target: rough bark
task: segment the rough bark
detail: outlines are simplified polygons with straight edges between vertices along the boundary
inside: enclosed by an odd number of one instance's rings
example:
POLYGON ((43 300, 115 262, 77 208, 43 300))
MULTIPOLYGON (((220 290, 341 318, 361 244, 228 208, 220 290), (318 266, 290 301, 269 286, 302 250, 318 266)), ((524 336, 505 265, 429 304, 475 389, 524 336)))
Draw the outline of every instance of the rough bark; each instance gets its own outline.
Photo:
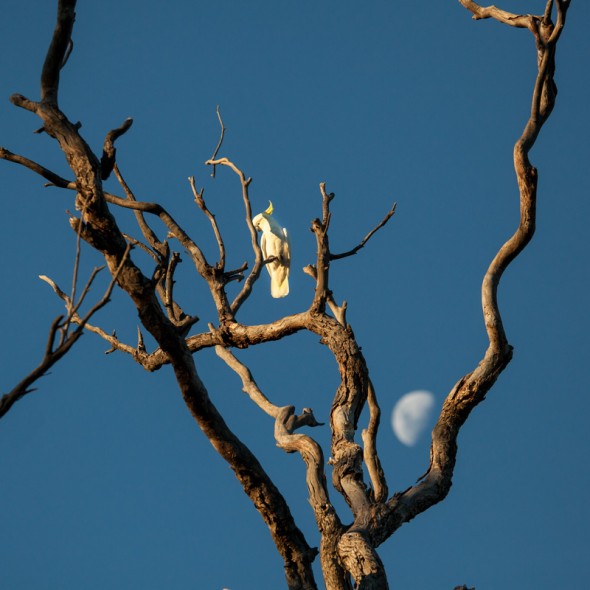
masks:
MULTIPOLYGON (((113 350, 125 352, 150 372, 170 363, 186 406, 211 444, 233 470, 242 487, 263 518, 282 557, 288 589, 316 589, 311 565, 318 551, 310 547, 297 526, 284 499, 255 456, 229 428, 212 402, 195 366, 194 353, 211 346, 241 378, 244 389, 258 407, 274 420, 275 441, 286 453, 298 453, 306 464, 306 479, 310 502, 321 537, 319 554, 327 590, 388 589, 386 574, 376 548, 401 526, 446 497, 452 484, 459 431, 474 408, 483 400, 513 356, 498 307, 497 290, 504 271, 529 243, 535 231, 537 172, 528 159, 530 151, 555 104, 555 52, 570 2, 565 0, 548 1, 542 16, 518 15, 467 0, 458 0, 477 20, 491 18, 511 26, 530 29, 535 38, 539 69, 534 88, 530 116, 514 148, 514 164, 520 196, 520 221, 514 234, 499 248, 484 277, 482 287, 482 311, 489 343, 482 360, 475 369, 458 380, 446 399, 432 434, 429 469, 416 485, 390 496, 376 446, 380 410, 364 356, 346 319, 346 301, 339 305, 328 284, 331 263, 356 254, 393 216, 396 206, 355 246, 343 253, 331 253, 329 238, 332 194, 321 183, 321 217, 311 222, 317 245, 316 260, 304 270, 315 282, 314 295, 308 309, 266 324, 246 326, 238 321, 238 312, 252 294, 265 263, 253 224, 248 190, 251 180, 230 159, 217 157, 225 132, 220 113, 221 138, 207 166, 229 168, 239 179, 246 223, 250 233, 254 263, 247 276, 248 263, 227 271, 225 245, 218 224, 193 179, 188 179, 197 205, 209 221, 218 246, 219 260, 210 264, 197 244, 161 204, 138 201, 117 167, 115 141, 132 126, 131 118, 107 134, 100 160, 79 133, 79 125, 69 121, 58 105, 60 72, 70 52, 76 1, 59 0, 56 28, 41 73, 41 97, 38 102, 13 94, 12 103, 36 114, 42 120, 42 130, 57 141, 71 168, 74 180, 67 180, 27 158, 0 147, 0 158, 25 166, 48 180, 53 186, 75 192, 75 204, 81 215, 69 221, 79 237, 102 254, 114 281, 133 301, 142 325, 154 338, 159 348, 148 353, 140 333, 136 347, 119 341, 117 337, 89 323, 91 314, 80 319, 73 299, 51 284, 70 310, 61 344, 54 350, 53 342, 61 317, 52 328, 44 362, 31 375, 35 379, 66 353, 84 329, 96 333, 109 342, 113 350), (330 409, 332 487, 344 497, 353 515, 353 523, 343 524, 330 500, 323 450, 313 438, 296 430, 321 426, 307 407, 297 416, 293 405, 278 407, 259 389, 251 373, 230 351, 285 338, 303 329, 316 334, 334 355, 341 378, 330 409), (160 218, 173 238, 188 252, 196 271, 208 287, 217 312, 216 325, 210 324, 206 332, 189 336, 188 331, 199 319, 184 312, 174 298, 174 273, 179 258, 166 241, 161 241, 149 225, 150 215, 160 218), (121 233, 110 207, 132 209, 145 243, 121 233), (134 262, 129 245, 146 249, 157 266, 152 276, 147 276, 134 262), (114 172, 126 197, 105 193, 102 182, 114 172), (355 440, 364 404, 369 406, 369 424, 362 434, 363 447, 355 440), (226 285, 234 280, 243 280, 243 287, 233 301, 228 300, 226 285), (67 329, 71 323, 77 325, 69 340, 67 329), (370 480, 365 482, 364 464, 370 480)), ((25 380, 16 394, 0 401, 0 417, 27 391, 32 381, 25 380)))
MULTIPOLYGON (((229 429, 210 400, 207 392, 197 373, 193 359, 184 339, 165 314, 156 296, 154 283, 144 275, 127 254, 127 243, 107 205, 102 186, 102 172, 100 163, 78 131, 78 127, 70 122, 57 106, 59 75, 70 42, 75 15, 75 0, 60 0, 58 7, 57 23, 44 65, 41 80, 41 101, 34 102, 19 95, 12 96, 13 103, 37 114, 42 119, 44 131, 57 140, 75 177, 76 203, 82 214, 81 219, 73 219, 73 226, 89 244, 101 252, 119 287, 127 293, 135 304, 141 323, 153 336, 172 366, 179 388, 188 407, 199 425, 217 451, 228 461, 242 485, 267 524, 285 563, 285 571, 288 587, 295 589, 310 589, 316 587, 311 568, 314 553, 295 524, 285 501, 253 455, 229 429)), ((208 278, 210 269, 200 251, 178 227, 175 236, 190 250, 200 273, 208 278)), ((212 291, 221 317, 227 319, 229 305, 223 291, 218 288, 212 291)), ((158 214, 164 215, 156 206, 158 214)))

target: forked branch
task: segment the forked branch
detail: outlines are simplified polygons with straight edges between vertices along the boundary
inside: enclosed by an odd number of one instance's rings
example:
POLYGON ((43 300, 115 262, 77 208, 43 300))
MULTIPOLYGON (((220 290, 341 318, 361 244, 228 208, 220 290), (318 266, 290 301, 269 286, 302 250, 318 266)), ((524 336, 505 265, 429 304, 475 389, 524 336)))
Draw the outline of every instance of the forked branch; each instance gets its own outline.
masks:
POLYGON ((482 308, 489 345, 482 360, 474 370, 460 379, 446 398, 441 413, 433 431, 429 470, 418 484, 400 494, 394 495, 388 502, 388 509, 385 513, 386 531, 376 528, 379 543, 400 526, 445 497, 450 489, 457 453, 457 439, 460 429, 475 406, 480 403, 512 358, 512 350, 505 333, 497 300, 497 291, 500 279, 509 265, 523 250, 532 238, 535 228, 537 180, 537 171, 529 162, 529 154, 543 125, 551 112, 555 102, 556 90, 553 78, 555 67, 555 46, 564 24, 569 2, 557 0, 557 24, 554 28, 549 19, 552 2, 548 3, 545 13, 538 17, 527 15, 511 15, 492 7, 485 10, 474 2, 459 0, 477 18, 491 17, 506 24, 530 28, 527 23, 543 23, 543 27, 533 27, 539 58, 530 116, 514 148, 514 164, 520 196, 520 218, 517 230, 500 248, 487 270, 482 285, 482 308))
MULTIPOLYGON (((74 304, 65 293, 61 292, 62 297, 66 302, 68 313, 67 317, 58 316, 52 323, 50 328, 44 355, 38 366, 34 369, 9 392, 0 398, 0 419, 12 408, 15 403, 26 395, 37 390, 31 387, 35 382, 46 374, 72 347, 82 335, 85 327, 92 316, 109 302, 112 291, 122 266, 122 262, 112 278, 102 298, 80 319, 76 311, 84 300, 97 273, 101 269, 95 269, 85 287, 78 303, 74 304), (69 331, 69 326, 76 318, 77 328, 69 331), (56 347, 56 338, 59 332, 59 340, 56 347)), ((50 284, 55 290, 57 286, 48 277, 39 277, 50 284)))
POLYGON ((537 174, 527 157, 545 120, 550 116, 555 99, 555 47, 565 21, 569 0, 548 1, 542 16, 512 14, 492 6, 485 8, 469 0, 459 0, 478 19, 492 18, 513 27, 528 28, 534 34, 538 55, 538 72, 529 120, 513 152, 520 195, 521 219, 515 234, 499 249, 485 276, 482 287, 482 307, 489 343, 485 356, 475 370, 459 380, 446 399, 433 434, 429 470, 417 485, 390 498, 375 446, 380 412, 363 355, 345 316, 346 302, 338 306, 329 287, 330 262, 356 254, 394 214, 396 205, 352 250, 334 255, 330 250, 328 231, 332 220, 330 204, 334 197, 321 183, 322 215, 311 224, 317 245, 316 263, 306 269, 316 282, 313 301, 308 310, 264 325, 246 326, 235 321, 235 314, 250 295, 265 263, 252 222, 249 188, 251 181, 231 160, 217 157, 226 131, 218 109, 221 137, 208 166, 228 166, 240 179, 247 225, 256 262, 231 306, 224 289, 228 281, 240 278, 247 265, 225 272, 226 252, 219 228, 192 179, 191 184, 196 202, 211 222, 219 248, 219 263, 210 265, 197 245, 160 204, 137 201, 117 168, 114 141, 131 126, 130 119, 106 136, 101 163, 57 105, 59 74, 71 50, 75 0, 59 0, 57 26, 43 66, 40 103, 15 94, 12 102, 39 115, 48 134, 58 140, 76 179, 67 180, 32 161, 0 148, 0 157, 28 167, 56 186, 76 191, 76 203, 82 211, 82 219, 72 221, 81 239, 85 239, 103 255, 113 277, 106 296, 82 318, 77 314, 88 287, 76 303, 75 288, 66 296, 52 280, 46 279, 66 303, 68 314, 53 321, 43 362, 0 403, 0 408, 8 407, 33 389, 29 388, 81 334, 84 328, 95 331, 112 344, 113 349, 125 350, 150 370, 170 362, 186 405, 213 446, 230 466, 269 528, 283 560, 289 588, 316 589, 311 563, 316 555, 295 524, 287 504, 254 455, 229 428, 214 405, 196 370, 192 354, 204 347, 217 346, 217 352, 240 376, 245 390, 259 407, 274 419, 276 443, 287 452, 299 452, 306 463, 306 476, 311 503, 322 538, 321 559, 327 589, 350 590, 350 573, 358 588, 387 588, 383 565, 374 548, 404 523, 447 496, 456 459, 458 432, 474 407, 481 402, 511 358, 512 351, 505 334, 497 302, 497 287, 504 270, 529 242, 534 232, 537 174), (241 348, 285 337, 300 330, 312 331, 334 353, 341 379, 330 410, 332 483, 352 511, 353 523, 343 526, 328 497, 322 449, 311 437, 295 431, 301 427, 320 425, 309 408, 296 417, 293 405, 277 407, 260 391, 248 369, 235 358, 227 347, 241 348), (220 325, 206 333, 186 338, 186 327, 194 323, 174 301, 174 272, 180 259, 156 235, 144 218, 145 212, 158 217, 192 257, 198 273, 207 282, 216 305, 220 325), (131 297, 142 323, 136 347, 129 347, 87 323, 93 313, 105 303, 115 282, 131 297), (106 203, 133 210, 156 266, 150 279, 130 259, 125 235, 121 232, 106 203), (103 192, 102 181, 114 170, 127 198, 103 192), (362 434, 364 449, 354 440, 365 403, 369 406, 369 425, 362 434), (141 330, 149 331, 160 347, 148 355, 141 330), (367 466, 372 488, 365 485, 363 463, 367 466), (554 8, 557 12, 556 24, 550 20, 554 8), (327 304, 335 316, 325 313, 327 304))
POLYGON ((203 196, 204 194, 204 189, 197 190, 194 176, 192 176, 188 179, 194 196, 195 202, 209 220, 213 230, 219 249, 219 260, 216 266, 220 271, 224 271, 226 254, 224 242, 215 217, 207 207, 203 196))
POLYGON ((214 167, 218 165, 225 166, 231 169, 239 177, 242 193, 242 197, 245 213, 245 222, 250 234, 251 243, 255 258, 254 264, 250 272, 244 281, 242 288, 231 304, 231 310, 234 316, 248 298, 252 292, 253 286, 258 279, 265 263, 258 241, 257 233, 252 222, 253 217, 249 194, 249 189, 252 179, 248 177, 231 161, 227 158, 221 158, 215 159, 213 158, 204 163, 214 167))

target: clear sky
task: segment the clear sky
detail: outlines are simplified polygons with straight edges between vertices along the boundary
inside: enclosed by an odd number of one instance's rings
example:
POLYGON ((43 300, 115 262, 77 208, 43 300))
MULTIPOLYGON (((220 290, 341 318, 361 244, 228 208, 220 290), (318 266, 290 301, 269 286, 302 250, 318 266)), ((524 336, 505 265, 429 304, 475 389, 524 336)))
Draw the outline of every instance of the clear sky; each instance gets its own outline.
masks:
MULTIPOLYGON (((203 163, 212 153, 220 134, 215 109, 220 104, 228 132, 222 151, 254 179, 250 192, 255 212, 265 209, 270 198, 294 242, 291 293, 285 300, 270 299, 266 274, 242 314, 242 322, 270 321, 309 306, 312 282, 300 269, 314 260, 315 244, 308 225, 321 212, 320 181, 335 193, 330 243, 337 252, 352 248, 396 201, 397 215, 357 256, 334 263, 331 278, 335 297, 349 303, 348 317, 362 346, 384 414, 378 444, 391 491, 410 486, 428 467, 428 435, 410 449, 393 437, 388 417, 396 401, 411 389, 432 390, 438 407, 456 381, 476 366, 487 347, 480 309, 480 281, 492 255, 517 226, 518 200, 511 150, 528 114, 536 57, 531 33, 487 21, 474 22, 458 2, 286 2, 158 2, 80 2, 74 34, 74 51, 62 75, 60 105, 98 153, 106 132, 132 116, 135 125, 118 143, 118 163, 139 199, 162 202, 209 253, 216 249, 208 226, 194 205, 187 177, 194 174, 221 226, 229 247, 228 267, 251 259, 237 179, 225 169, 213 180, 203 163)), ((537 235, 501 281, 500 302, 515 358, 461 432, 454 484, 448 499, 406 525, 380 549, 393 589, 441 590, 465 583, 478 589, 586 587, 589 579, 588 420, 590 413, 588 332, 590 194, 588 180, 590 5, 574 0, 557 55, 558 104, 531 155, 540 175, 537 235)), ((249 590, 285 587, 281 564, 265 525, 185 408, 169 367, 150 375, 121 353, 105 355, 108 345, 90 334, 0 422, 0 587, 8 589, 162 589, 249 590)), ((76 244, 65 211, 73 208, 72 194, 48 187, 34 174, 2 160, 0 164, 2 272, 1 390, 7 391, 41 359, 49 324, 64 307, 38 275, 46 274, 69 287, 76 244)), ((55 1, 5 2, 0 23, 0 145, 71 177, 63 156, 49 136, 33 134, 40 121, 7 102, 14 91, 38 99, 39 73, 54 25, 55 1)), ((307 497, 302 460, 275 447, 272 421, 249 403, 238 380, 210 350, 197 356, 197 368, 230 426, 252 448, 288 500, 311 545, 319 543, 307 497)), ((238 353, 273 402, 313 407, 318 420, 326 421, 338 378, 335 363, 313 335, 299 334, 285 341, 238 353)), ((186 259, 177 276, 181 304, 201 318, 199 332, 214 318, 208 296, 186 259)), ((136 340, 137 316, 119 292, 94 321, 131 344, 136 340)), ((507 0, 498 5, 514 12, 542 12, 544 0, 507 0)), ((101 260, 87 248, 83 249, 82 277, 101 260)), ((137 235, 131 215, 118 213, 124 229, 137 235)), ((98 299, 107 281, 103 276, 91 294, 98 299)), ((327 444, 328 431, 312 433, 327 444)))

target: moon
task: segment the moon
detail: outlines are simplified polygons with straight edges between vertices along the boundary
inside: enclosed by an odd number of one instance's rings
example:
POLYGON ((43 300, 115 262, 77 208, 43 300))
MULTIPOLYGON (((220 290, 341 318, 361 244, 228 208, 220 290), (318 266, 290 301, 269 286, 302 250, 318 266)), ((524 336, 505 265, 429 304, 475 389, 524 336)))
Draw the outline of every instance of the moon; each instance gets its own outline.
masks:
POLYGON ((433 408, 435 403, 434 396, 431 392, 423 390, 417 390, 408 393, 401 397, 395 405, 392 412, 391 422, 394 433, 400 441, 407 446, 414 446, 429 424, 433 408))

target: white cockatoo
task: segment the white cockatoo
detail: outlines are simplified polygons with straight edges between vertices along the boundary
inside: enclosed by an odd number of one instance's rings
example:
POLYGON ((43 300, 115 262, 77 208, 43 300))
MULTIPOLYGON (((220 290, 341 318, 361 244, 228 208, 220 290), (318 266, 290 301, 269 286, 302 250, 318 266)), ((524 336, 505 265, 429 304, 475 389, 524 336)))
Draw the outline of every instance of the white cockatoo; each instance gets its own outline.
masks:
POLYGON ((262 233, 260 244, 263 256, 265 260, 271 257, 276 257, 276 260, 267 264, 266 266, 271 278, 271 295, 275 298, 282 298, 289 294, 289 286, 288 282, 290 263, 290 240, 286 229, 281 227, 275 218, 272 217, 273 209, 272 202, 269 201, 269 207, 263 212, 255 216, 252 221, 255 228, 262 233))

